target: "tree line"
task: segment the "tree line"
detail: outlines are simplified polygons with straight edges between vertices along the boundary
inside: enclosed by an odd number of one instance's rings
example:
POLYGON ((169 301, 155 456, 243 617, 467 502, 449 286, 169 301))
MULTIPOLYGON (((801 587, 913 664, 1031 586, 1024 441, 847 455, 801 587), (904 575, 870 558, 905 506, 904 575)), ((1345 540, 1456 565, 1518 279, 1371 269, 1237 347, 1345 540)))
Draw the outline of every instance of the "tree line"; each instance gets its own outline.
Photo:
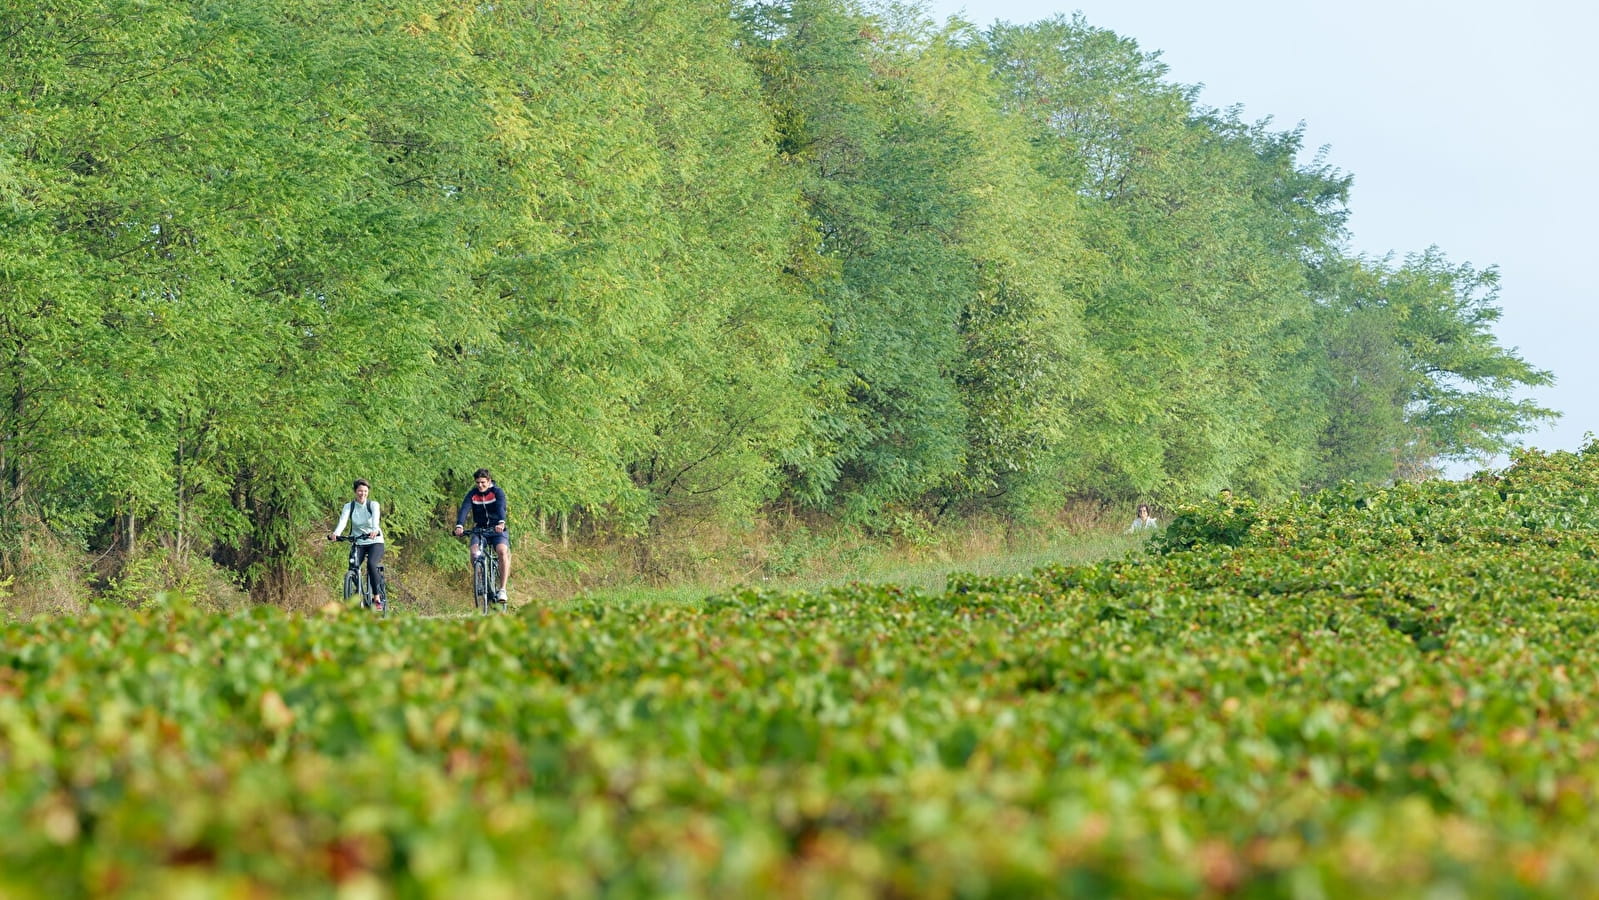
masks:
POLYGON ((524 517, 580 511, 609 530, 642 534, 675 517, 738 522, 782 503, 880 525, 987 510, 1016 514, 1073 496, 1175 500, 1227 486, 1268 498, 1339 481, 1407 478, 1443 461, 1499 452, 1552 413, 1516 394, 1553 379, 1496 342, 1497 275, 1430 250, 1396 259, 1351 253, 1346 226, 1351 179, 1319 153, 1306 163, 1301 133, 1205 106, 1133 40, 1072 17, 987 27, 854 0, 531 0, 354 4, 324 0, 10 0, 0 23, 0 566, 15 575, 45 539, 88 550, 149 540, 201 552, 265 588, 304 564, 302 545, 358 474, 379 485, 393 532, 433 525, 480 465, 495 469, 524 517))

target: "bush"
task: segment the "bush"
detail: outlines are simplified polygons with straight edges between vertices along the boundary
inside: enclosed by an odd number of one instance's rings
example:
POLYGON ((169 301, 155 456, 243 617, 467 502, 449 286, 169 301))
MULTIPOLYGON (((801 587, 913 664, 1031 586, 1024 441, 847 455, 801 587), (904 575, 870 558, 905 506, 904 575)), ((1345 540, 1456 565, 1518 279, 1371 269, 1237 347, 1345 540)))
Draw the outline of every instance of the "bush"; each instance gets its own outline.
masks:
POLYGON ((1195 505, 1181 507, 1166 529, 1151 541, 1151 548, 1158 552, 1170 552, 1205 546, 1242 546, 1259 517, 1259 512, 1252 500, 1224 496, 1195 505))

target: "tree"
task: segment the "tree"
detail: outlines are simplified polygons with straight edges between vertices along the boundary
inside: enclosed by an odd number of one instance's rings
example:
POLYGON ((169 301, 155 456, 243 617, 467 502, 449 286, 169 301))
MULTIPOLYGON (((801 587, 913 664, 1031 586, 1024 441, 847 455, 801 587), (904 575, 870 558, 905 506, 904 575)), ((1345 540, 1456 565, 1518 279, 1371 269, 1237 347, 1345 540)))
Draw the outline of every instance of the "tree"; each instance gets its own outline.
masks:
POLYGON ((1320 439, 1323 460, 1322 483, 1344 479, 1381 481, 1429 471, 1433 460, 1484 460, 1513 448, 1515 438, 1558 414, 1514 395, 1522 389, 1553 383, 1551 373, 1533 368, 1512 349, 1500 347, 1490 328, 1500 315, 1497 271, 1452 264, 1436 247, 1396 265, 1389 259, 1354 258, 1323 272, 1319 283, 1328 424, 1320 439))
POLYGON ((1095 262, 1081 272, 1090 345, 1112 370, 1077 400, 1088 439, 1058 457, 1062 478, 1086 493, 1182 495, 1235 483, 1267 494, 1298 487, 1308 436, 1288 434, 1291 417, 1273 415, 1273 409, 1295 409, 1302 388, 1279 377, 1312 310, 1305 286, 1305 266, 1341 236, 1347 179, 1318 163, 1299 166, 1300 134, 1242 122, 1235 113, 1200 109, 1191 89, 1168 83, 1157 55, 1142 53, 1135 42, 1075 19, 1058 18, 1026 26, 998 25, 988 33, 991 58, 1007 85, 1008 108, 1031 123, 1041 168, 1083 200, 1083 245, 1095 262))
POLYGON ((57 418, 39 430, 56 444, 38 447, 30 460, 55 494, 80 504, 76 519, 55 508, 45 517, 53 527, 81 527, 114 514, 136 517, 182 550, 190 539, 254 578, 280 575, 296 555, 294 543, 331 493, 348 483, 351 458, 370 476, 374 460, 393 460, 393 494, 403 495, 433 479, 406 457, 406 434, 448 432, 431 401, 433 343, 439 333, 433 279, 454 238, 436 207, 417 200, 419 181, 403 170, 422 141, 403 137, 450 86, 400 21, 378 28, 335 5, 289 11, 241 0, 220 5, 66 4, 36 11, 13 36, 25 50, 15 77, 29 89, 16 94, 35 117, 19 131, 36 211, 56 227, 55 250, 81 274, 55 281, 33 271, 11 293, 79 297, 85 351, 64 355, 54 381, 71 387, 71 422, 57 418))
POLYGON ((815 230, 816 265, 800 258, 792 268, 826 310, 827 343, 812 363, 821 387, 821 404, 808 432, 788 455, 793 494, 816 505, 837 505, 855 517, 870 518, 887 505, 912 501, 962 468, 965 414, 954 378, 962 354, 957 319, 974 286, 974 270, 949 237, 970 199, 948 183, 962 156, 961 136, 945 131, 918 106, 892 32, 858 9, 837 0, 796 0, 745 9, 751 56, 760 71, 778 128, 778 149, 799 172, 808 215, 815 230))
POLYGON ((1056 474, 1045 465, 1052 455, 1085 439, 1073 400, 1090 392, 1105 368, 1087 344, 1078 271, 1085 261, 1078 196, 1038 168, 1025 122, 1004 112, 1003 87, 985 55, 986 45, 969 25, 957 24, 914 42, 901 64, 918 107, 940 129, 958 138, 959 158, 945 162, 947 187, 961 201, 960 212, 946 238, 971 270, 970 291, 962 298, 956 328, 962 342, 954 380, 965 417, 962 468, 935 487, 929 497, 941 509, 963 506, 994 506, 1013 512, 1032 509, 1059 496, 1056 474))

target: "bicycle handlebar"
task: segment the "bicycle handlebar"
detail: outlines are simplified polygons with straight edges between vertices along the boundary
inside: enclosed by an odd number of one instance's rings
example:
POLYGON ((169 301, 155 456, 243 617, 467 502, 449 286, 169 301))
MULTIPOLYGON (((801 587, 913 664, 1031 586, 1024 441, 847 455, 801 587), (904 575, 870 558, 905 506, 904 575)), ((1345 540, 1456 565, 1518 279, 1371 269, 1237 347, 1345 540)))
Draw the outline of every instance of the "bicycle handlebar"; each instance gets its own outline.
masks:
POLYGON ((473 536, 491 536, 505 533, 494 526, 483 527, 475 526, 470 528, 464 528, 460 536, 464 537, 473 536))

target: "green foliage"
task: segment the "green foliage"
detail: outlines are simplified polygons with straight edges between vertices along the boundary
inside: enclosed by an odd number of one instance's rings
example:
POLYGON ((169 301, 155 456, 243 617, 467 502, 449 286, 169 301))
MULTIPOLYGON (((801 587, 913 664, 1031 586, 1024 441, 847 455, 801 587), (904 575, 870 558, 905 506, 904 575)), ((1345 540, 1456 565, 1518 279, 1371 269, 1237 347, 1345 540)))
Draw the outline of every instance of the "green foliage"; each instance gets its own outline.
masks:
POLYGON ((1486 459, 1512 449, 1512 439, 1557 414, 1515 394, 1522 389, 1553 383, 1553 375, 1531 366, 1513 351, 1499 346, 1489 327, 1499 318, 1496 271, 1452 264, 1433 248, 1396 266, 1389 260, 1354 259, 1327 266, 1318 275, 1322 381, 1327 425, 1320 439, 1323 482, 1346 478, 1371 481, 1428 473, 1432 459, 1486 459))
POLYGON ((139 547, 123 559, 96 598, 96 603, 133 609, 193 609, 216 613, 241 608, 243 593, 225 571, 220 571, 207 560, 186 556, 164 547, 139 547))
POLYGON ((1068 446, 1058 465, 1085 489, 1122 495, 1137 493, 1183 497, 1232 483, 1272 496, 1297 488, 1308 463, 1297 424, 1310 386, 1292 377, 1301 368, 1284 364, 1297 353, 1312 306, 1306 290, 1306 265, 1332 248, 1341 235, 1347 178, 1318 162, 1300 165, 1301 132, 1279 132, 1195 105, 1192 90, 1164 81, 1165 67, 1130 40, 1074 19, 1059 18, 1025 26, 997 25, 988 35, 991 55, 1007 82, 1009 107, 1031 123, 1043 165, 1060 187, 1083 198, 1081 242, 1097 263, 1085 283, 1088 341, 1114 373, 1088 383, 1078 399, 1092 441, 1068 446))
POLYGON ((979 31, 958 21, 939 28, 915 7, 836 0, 760 3, 550 0, 452 6, 247 0, 21 0, 8 6, 0 44, 0 571, 26 577, 29 545, 84 558, 143 540, 172 549, 174 566, 210 559, 266 598, 281 597, 320 563, 308 544, 357 475, 372 480, 390 535, 403 541, 447 517, 471 470, 496 469, 519 522, 580 512, 593 533, 655 539, 700 521, 724 528, 795 500, 875 530, 915 534, 947 517, 997 512, 1021 519, 1068 496, 1182 502, 1229 484, 1268 499, 1349 479, 1376 484, 1425 474, 1438 460, 1492 456, 1552 413, 1516 393, 1552 379, 1494 341, 1498 276, 1425 252, 1400 264, 1345 256, 1346 177, 1319 157, 1302 163, 1302 135, 1203 107, 1133 40, 1070 18, 979 31))
POLYGON ((823 385, 823 402, 809 434, 788 458, 796 470, 796 494, 812 503, 841 504, 856 517, 870 516, 893 502, 911 500, 960 470, 965 416, 951 373, 961 356, 956 324, 963 300, 973 287, 971 267, 950 240, 969 201, 950 181, 963 156, 964 136, 945 125, 937 111, 918 103, 909 67, 915 57, 900 35, 837 0, 800 0, 754 8, 748 33, 765 40, 753 52, 779 123, 778 145, 787 163, 798 169, 806 208, 817 232, 817 251, 829 265, 806 281, 826 312, 827 340, 813 366, 823 385))
POLYGON ((582 600, 493 618, 292 617, 265 607, 236 615, 126 609, 0 625, 0 890, 9 896, 273 895, 519 893, 532 883, 561 893, 701 896, 937 894, 956 884, 972 895, 1183 896, 1235 894, 1581 896, 1599 877, 1589 799, 1599 774, 1590 746, 1598 729, 1599 519, 1584 501, 1599 477, 1599 443, 1578 453, 1521 454, 1511 467, 1464 482, 1341 487, 1279 505, 1200 503, 1195 521, 1244 512, 1256 522, 1234 541, 1195 542, 1090 565, 1053 565, 1022 576, 952 575, 941 592, 866 584, 795 593, 748 590, 654 604, 582 600))
POLYGON ((1169 551, 1186 550, 1211 546, 1238 546, 1244 542, 1259 519, 1255 503, 1245 498, 1237 498, 1224 495, 1212 500, 1192 506, 1181 507, 1164 530, 1150 542, 1151 549, 1169 551))

